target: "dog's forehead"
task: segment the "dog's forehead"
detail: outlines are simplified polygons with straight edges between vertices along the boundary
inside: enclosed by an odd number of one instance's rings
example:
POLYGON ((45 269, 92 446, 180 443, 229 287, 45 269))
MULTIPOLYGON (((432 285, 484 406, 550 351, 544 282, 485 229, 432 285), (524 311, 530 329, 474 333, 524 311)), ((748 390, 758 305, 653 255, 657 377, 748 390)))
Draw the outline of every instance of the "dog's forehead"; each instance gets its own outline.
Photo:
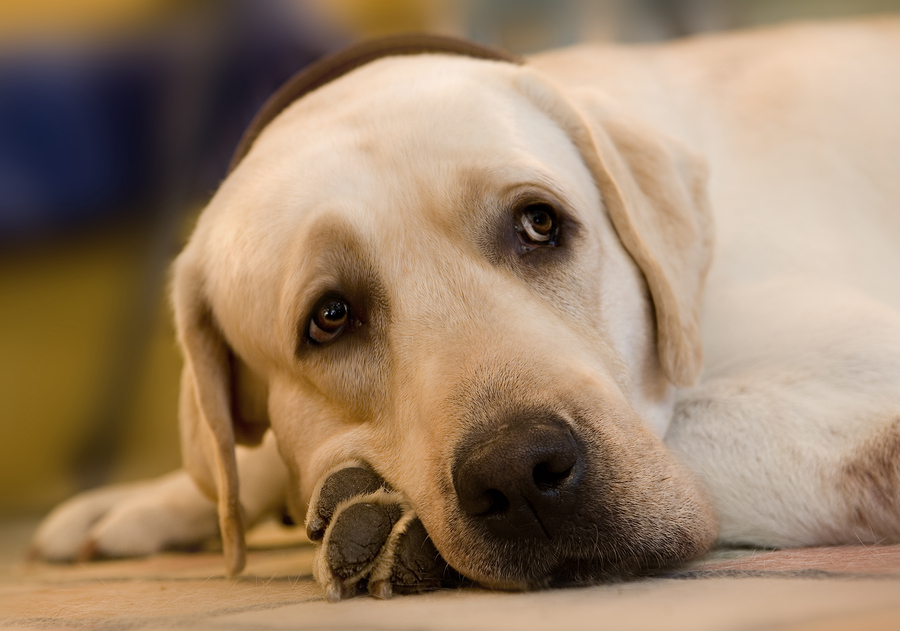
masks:
MULTIPOLYGON (((264 130, 228 182, 238 195, 253 200, 256 211, 267 215, 262 224, 272 224, 271 212, 283 213, 282 220, 302 223, 324 209, 341 207, 370 216, 381 208, 388 214, 399 205, 418 205, 423 212, 429 208, 421 199, 436 200, 465 193, 471 187, 500 187, 529 180, 558 182, 564 187, 570 184, 580 158, 565 133, 531 102, 518 86, 529 71, 509 63, 431 54, 380 59, 350 73, 293 103, 264 130)), ((246 218, 245 208, 236 210, 246 218)))
POLYGON ((332 134, 337 127, 349 128, 360 125, 370 128, 374 125, 389 124, 399 129, 412 125, 444 120, 452 124, 455 112, 468 115, 489 105, 501 112, 515 106, 510 101, 517 91, 516 82, 525 69, 511 63, 440 54, 388 57, 371 62, 340 77, 291 104, 262 131, 250 153, 298 128, 314 137, 332 134))
POLYGON ((533 160, 534 155, 547 153, 550 125, 516 88, 516 77, 520 69, 509 64, 441 56, 426 55, 410 58, 388 58, 372 63, 307 96, 286 111, 263 132, 246 161, 264 162, 298 183, 304 193, 331 196, 345 192, 365 195, 369 192, 400 193, 422 185, 435 195, 438 185, 455 186, 451 176, 474 170, 491 169, 533 160))

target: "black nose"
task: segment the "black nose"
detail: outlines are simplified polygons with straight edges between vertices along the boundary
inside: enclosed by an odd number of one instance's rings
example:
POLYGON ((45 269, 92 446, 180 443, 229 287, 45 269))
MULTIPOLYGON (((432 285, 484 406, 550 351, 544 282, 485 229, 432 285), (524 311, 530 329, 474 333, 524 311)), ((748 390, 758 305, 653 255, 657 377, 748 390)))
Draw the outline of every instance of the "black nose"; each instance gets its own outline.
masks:
POLYGON ((466 438, 458 448, 452 473, 459 504, 464 513, 483 525, 493 536, 504 539, 534 538, 539 539, 551 538, 568 519, 575 505, 582 461, 581 450, 567 424, 560 418, 552 414, 527 413, 518 415, 510 421, 483 428, 466 438))

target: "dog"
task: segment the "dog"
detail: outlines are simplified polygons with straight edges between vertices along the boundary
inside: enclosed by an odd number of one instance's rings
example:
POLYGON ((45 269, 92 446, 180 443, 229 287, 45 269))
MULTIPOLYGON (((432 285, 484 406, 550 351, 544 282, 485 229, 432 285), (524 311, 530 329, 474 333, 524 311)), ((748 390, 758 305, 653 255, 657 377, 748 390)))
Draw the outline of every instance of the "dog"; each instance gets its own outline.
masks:
POLYGON ((221 535, 229 575, 244 566, 244 529, 270 513, 284 511, 319 543, 314 572, 332 601, 366 589, 380 597, 468 580, 498 589, 527 589, 628 577, 695 557, 717 544, 775 547, 900 542, 900 19, 880 18, 839 23, 799 24, 644 46, 581 46, 521 58, 454 39, 409 37, 362 45, 309 70, 271 100, 245 137, 231 172, 203 213, 173 269, 172 298, 184 364, 179 410, 184 469, 157 480, 90 491, 58 507, 37 530, 36 554, 49 560, 147 554, 221 535))

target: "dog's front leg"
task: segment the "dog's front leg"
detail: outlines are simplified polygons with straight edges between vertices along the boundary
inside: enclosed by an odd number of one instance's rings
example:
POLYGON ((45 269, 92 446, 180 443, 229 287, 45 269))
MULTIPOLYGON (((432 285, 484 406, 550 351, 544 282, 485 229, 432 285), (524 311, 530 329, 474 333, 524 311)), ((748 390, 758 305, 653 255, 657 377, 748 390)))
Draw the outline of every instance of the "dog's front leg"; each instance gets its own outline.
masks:
POLYGON ((326 476, 314 495, 306 521, 308 535, 314 541, 321 541, 313 569, 315 578, 325 587, 327 600, 334 602, 353 595, 366 588, 372 594, 380 598, 388 598, 394 593, 416 593, 459 584, 462 578, 447 565, 432 543, 419 519, 403 495, 395 491, 370 468, 360 463, 349 463, 326 476))
MULTIPOLYGON (((101 558, 146 556, 168 549, 194 547, 216 536, 219 528, 215 502, 203 495, 186 470, 179 470, 158 478, 129 484, 106 486, 79 494, 58 506, 41 523, 32 541, 32 554, 37 558, 53 561, 68 561, 101 558)), ((278 454, 274 438, 271 434, 266 436, 261 446, 254 448, 238 447, 237 455, 239 474, 241 478, 241 500, 249 526, 283 506, 287 472, 278 454)))

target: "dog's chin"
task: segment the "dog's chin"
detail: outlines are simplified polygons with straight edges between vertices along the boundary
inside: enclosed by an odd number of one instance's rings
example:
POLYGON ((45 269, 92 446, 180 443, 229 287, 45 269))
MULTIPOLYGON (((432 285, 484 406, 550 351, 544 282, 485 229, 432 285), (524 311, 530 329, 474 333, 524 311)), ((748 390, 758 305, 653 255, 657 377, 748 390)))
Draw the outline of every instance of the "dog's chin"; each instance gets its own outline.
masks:
POLYGON ((457 569, 464 575, 486 588, 510 591, 524 591, 614 583, 636 578, 650 573, 660 568, 660 563, 645 558, 635 557, 612 560, 580 557, 561 558, 552 563, 535 558, 527 558, 519 563, 509 563, 499 562, 490 567, 470 567, 463 570, 457 569))
POLYGON ((536 537, 502 541, 487 537, 476 528, 469 530, 443 554, 448 563, 461 574, 487 588, 507 590, 528 590, 613 583, 649 575, 696 557, 705 552, 714 542, 716 531, 713 521, 702 519, 675 523, 670 518, 643 522, 644 531, 625 534, 622 528, 596 521, 573 521, 570 526, 550 539, 536 537))
POLYGON ((461 574, 487 588, 520 591, 618 582, 649 574, 661 568, 702 552, 703 544, 698 541, 681 547, 678 554, 651 546, 640 552, 641 544, 629 543, 616 550, 595 548, 591 549, 568 542, 546 542, 524 541, 467 546, 468 553, 463 555, 450 555, 448 562, 461 574), (629 549, 635 552, 627 555, 619 551, 629 549))
POLYGON ((598 560, 574 558, 564 560, 554 571, 548 579, 538 586, 548 588, 577 586, 618 582, 643 576, 657 567, 646 559, 637 558, 621 559, 613 562, 598 560))

